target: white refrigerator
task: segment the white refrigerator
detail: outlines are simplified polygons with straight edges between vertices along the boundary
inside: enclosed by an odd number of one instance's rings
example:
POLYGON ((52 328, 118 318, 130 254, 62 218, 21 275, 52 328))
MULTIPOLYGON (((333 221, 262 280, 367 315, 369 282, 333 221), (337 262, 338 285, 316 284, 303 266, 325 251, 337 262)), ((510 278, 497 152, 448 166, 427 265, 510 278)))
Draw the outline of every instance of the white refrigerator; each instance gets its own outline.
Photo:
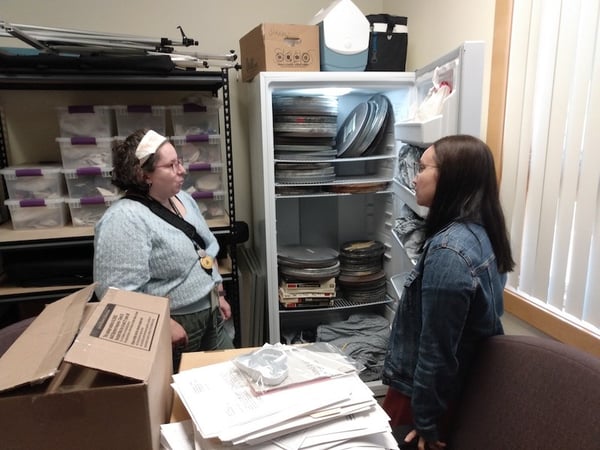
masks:
POLYGON ((250 84, 249 115, 253 216, 251 233, 254 251, 262 266, 265 288, 267 341, 274 344, 297 331, 344 319, 357 312, 370 312, 391 318, 401 289, 398 281, 401 274, 410 270, 412 263, 392 229, 401 205, 407 205, 423 217, 428 211, 416 205, 413 193, 398 180, 398 156, 402 147, 407 143, 424 149, 438 138, 457 133, 480 136, 484 47, 483 42, 465 42, 453 51, 415 72, 261 72, 250 84), (276 169, 282 165, 313 161, 284 160, 276 151, 274 103, 280 98, 324 96, 337 98, 337 130, 348 125, 348 117, 358 106, 381 93, 388 99, 392 115, 375 150, 366 156, 319 158, 317 164, 326 163, 335 168, 335 179, 319 182, 302 180, 279 182, 276 169), (331 306, 301 309, 280 309, 278 294, 279 286, 278 247, 299 245, 338 249, 343 243, 367 239, 378 241, 384 244, 383 266, 386 276, 385 300, 373 302, 345 302, 342 297, 331 306), (429 99, 430 88, 441 78, 451 84, 451 93, 444 98, 436 114, 425 119, 414 120, 414 112, 429 99), (359 189, 365 185, 375 186, 376 191, 359 189))

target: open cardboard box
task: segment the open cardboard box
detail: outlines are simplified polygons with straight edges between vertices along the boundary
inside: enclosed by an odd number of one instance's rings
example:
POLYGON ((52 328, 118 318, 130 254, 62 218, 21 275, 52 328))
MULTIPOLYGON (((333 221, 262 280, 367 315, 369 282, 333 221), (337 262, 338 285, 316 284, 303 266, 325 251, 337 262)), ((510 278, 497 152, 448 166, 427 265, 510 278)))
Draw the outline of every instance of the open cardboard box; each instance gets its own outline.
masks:
POLYGON ((170 385, 172 370, 169 306, 168 299, 114 289, 110 289, 100 302, 90 302, 95 285, 91 285, 47 306, 0 360, 0 434, 3 448, 18 449, 47 448, 64 449, 159 449, 161 424, 169 421, 172 393, 170 385))

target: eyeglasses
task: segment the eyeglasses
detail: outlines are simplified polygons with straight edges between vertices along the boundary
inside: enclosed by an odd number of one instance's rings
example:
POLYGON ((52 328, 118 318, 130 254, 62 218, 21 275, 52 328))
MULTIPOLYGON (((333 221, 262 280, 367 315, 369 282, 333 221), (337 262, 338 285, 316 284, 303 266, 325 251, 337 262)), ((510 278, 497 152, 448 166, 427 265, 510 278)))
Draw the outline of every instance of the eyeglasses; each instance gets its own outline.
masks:
POLYGON ((414 169, 415 173, 421 173, 427 168, 436 168, 439 166, 433 165, 424 164, 420 162, 415 162, 414 165, 414 169))
POLYGON ((176 172, 178 168, 183 166, 183 160, 181 159, 176 159, 175 161, 162 165, 158 165, 154 167, 157 168, 171 168, 171 169, 174 173, 176 172))

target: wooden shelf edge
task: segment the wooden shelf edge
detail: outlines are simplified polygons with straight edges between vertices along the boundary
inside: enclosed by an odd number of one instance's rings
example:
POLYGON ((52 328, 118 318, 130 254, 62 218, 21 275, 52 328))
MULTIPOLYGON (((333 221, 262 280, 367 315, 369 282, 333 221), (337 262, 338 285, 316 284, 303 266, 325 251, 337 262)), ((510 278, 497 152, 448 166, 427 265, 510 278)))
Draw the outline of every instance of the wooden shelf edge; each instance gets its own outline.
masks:
POLYGON ((561 342, 571 345, 600 358, 600 337, 589 330, 585 329, 557 314, 519 295, 515 292, 505 289, 504 294, 505 310, 510 313, 546 334, 556 339, 561 342))

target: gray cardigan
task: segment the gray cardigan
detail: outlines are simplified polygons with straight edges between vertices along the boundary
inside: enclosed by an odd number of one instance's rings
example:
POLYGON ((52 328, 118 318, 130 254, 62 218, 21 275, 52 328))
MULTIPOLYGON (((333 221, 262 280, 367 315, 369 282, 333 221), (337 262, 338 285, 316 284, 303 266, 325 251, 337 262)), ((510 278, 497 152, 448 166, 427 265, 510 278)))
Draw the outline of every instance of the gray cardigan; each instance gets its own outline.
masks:
MULTIPOLYGON (((97 297, 102 297, 109 287, 113 287, 170 298, 171 314, 177 314, 178 309, 188 312, 204 310, 210 306, 210 292, 214 285, 222 281, 217 268, 213 268, 212 277, 200 266, 197 253, 191 240, 182 231, 163 220, 144 205, 134 200, 120 199, 106 211, 95 227, 94 281, 98 283, 96 290, 97 297)), ((207 254, 215 257, 219 250, 218 242, 206 223, 194 199, 188 194, 182 191, 177 195, 186 208, 186 220, 195 226, 199 234, 205 241, 207 254)))

